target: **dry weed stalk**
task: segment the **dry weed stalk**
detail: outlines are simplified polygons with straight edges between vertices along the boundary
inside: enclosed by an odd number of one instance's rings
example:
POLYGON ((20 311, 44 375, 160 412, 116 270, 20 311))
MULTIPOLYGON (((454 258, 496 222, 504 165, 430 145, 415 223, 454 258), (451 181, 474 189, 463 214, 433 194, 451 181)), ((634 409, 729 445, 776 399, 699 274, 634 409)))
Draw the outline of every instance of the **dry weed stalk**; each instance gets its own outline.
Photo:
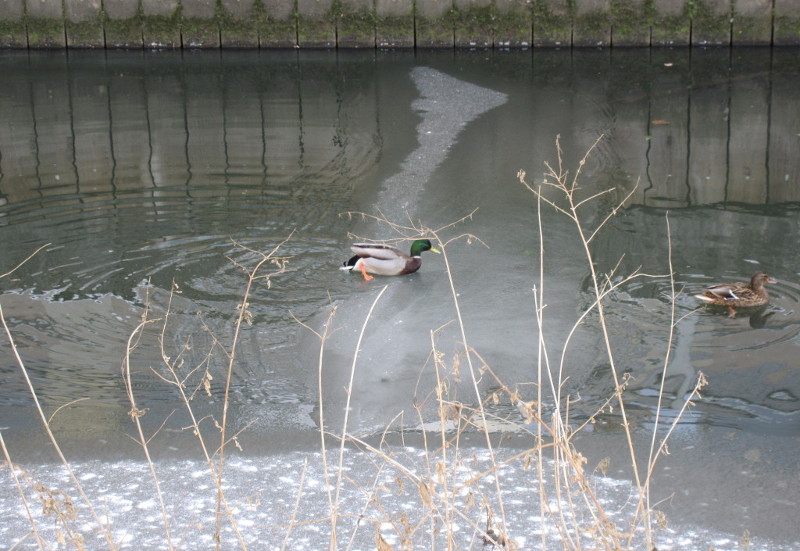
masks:
MULTIPOLYGON (((442 365, 440 361, 441 355, 435 348, 435 330, 431 334, 437 380, 436 397, 439 406, 441 429, 441 445, 435 452, 427 448, 427 475, 418 475, 409 468, 405 467, 381 450, 375 448, 348 432, 346 419, 341 433, 331 435, 340 439, 342 451, 345 441, 355 442, 397 469, 418 489, 424 512, 423 520, 431 522, 431 537, 438 530, 435 525, 438 520, 446 527, 451 526, 454 518, 458 517, 465 521, 479 534, 488 535, 477 522, 454 506, 456 495, 465 488, 460 484, 454 485, 454 473, 448 473, 449 466, 460 461, 458 444, 449 442, 447 417, 452 416, 449 411, 459 411, 459 404, 449 403, 445 398, 447 386, 440 372, 442 365)), ((448 245, 464 239, 469 243, 476 241, 486 246, 478 237, 468 233, 459 234, 453 237, 444 237, 446 233, 472 217, 474 211, 459 220, 436 229, 432 229, 410 219, 404 224, 394 223, 384 217, 361 213, 344 213, 348 216, 357 216, 384 224, 398 234, 396 241, 405 241, 423 237, 431 239, 442 253, 454 306, 456 322, 461 339, 462 351, 460 355, 465 361, 475 401, 480 404, 482 399, 479 383, 482 376, 481 368, 475 365, 467 337, 453 274, 447 254, 448 245)), ((477 407, 457 432, 458 436, 468 427, 474 427, 481 431, 495 470, 500 467, 496 464, 488 421, 490 416, 483 407, 477 407)), ((495 537, 487 536, 494 542, 505 542, 506 548, 512 548, 514 544, 507 536, 505 510, 499 477, 494 477, 495 491, 499 520, 492 532, 495 537)), ((450 530, 445 528, 446 549, 456 549, 457 545, 450 530)), ((354 358, 350 374, 351 382, 355 374, 359 345, 353 353, 354 358)), ((335 515, 338 507, 338 486, 331 512, 335 515)), ((331 550, 335 547, 335 530, 331 540, 331 550)), ((401 540, 409 542, 409 534, 403 534, 401 540)), ((362 335, 370 316, 368 315, 362 328, 362 335)), ((348 387, 348 404, 352 389, 348 387)), ((343 468, 341 452, 339 470, 343 468)), ((410 531, 415 533, 419 528, 410 531)), ((460 418, 460 413, 454 416, 460 418)))
POLYGON ((149 441, 158 431, 149 438, 145 436, 140 419, 147 414, 147 409, 139 409, 133 390, 131 371, 131 353, 136 347, 146 325, 160 321, 158 318, 152 320, 147 318, 148 308, 143 313, 143 320, 134 330, 129 337, 122 369, 126 389, 131 406, 128 415, 135 424, 138 436, 138 442, 142 447, 153 481, 159 505, 165 532, 167 546, 171 550, 175 548, 172 541, 169 518, 159 480, 149 449, 149 441))
MULTIPOLYGON (((231 344, 227 347, 218 339, 207 325, 202 321, 206 333, 211 336, 212 343, 202 360, 193 366, 186 366, 185 353, 192 347, 187 340, 174 357, 167 351, 167 333, 175 295, 181 293, 177 284, 173 284, 163 316, 159 318, 149 318, 149 307, 145 308, 141 322, 130 335, 123 365, 123 375, 131 408, 129 414, 137 429, 137 443, 141 446, 149 467, 160 506, 168 546, 173 549, 168 512, 154 464, 149 449, 149 443, 165 426, 167 419, 150 435, 146 436, 140 420, 148 411, 138 406, 134 391, 131 355, 141 342, 146 326, 158 323, 158 343, 165 374, 151 368, 153 374, 167 384, 175 388, 191 421, 186 430, 190 430, 197 439, 216 490, 216 524, 213 538, 217 550, 222 549, 222 520, 227 519, 236 537, 240 549, 248 549, 223 489, 223 480, 226 446, 232 443, 239 447, 237 437, 247 426, 229 437, 227 428, 231 384, 238 340, 243 323, 250 323, 252 315, 247 305, 254 286, 259 283, 270 289, 271 278, 285 271, 288 257, 278 256, 278 251, 291 238, 291 234, 267 253, 255 250, 233 241, 234 248, 259 258, 251 268, 229 257, 230 261, 247 275, 247 281, 241 302, 237 307, 237 317, 234 324, 231 344), (215 351, 221 351, 227 364, 224 383, 224 395, 220 420, 198 416, 192 403, 197 392, 204 390, 210 397, 212 377, 209 369, 211 358, 215 351), (211 421, 220 434, 219 444, 214 448, 202 431, 204 421, 211 421), (194 386, 189 386, 190 379, 201 372, 200 381, 194 386), (271 263, 273 270, 262 274, 262 268, 271 263)), ((149 297, 145 302, 149 305, 149 297)))
POLYGON ((248 268, 231 259, 234 264, 240 267, 247 276, 247 281, 241 304, 238 308, 239 314, 234 326, 233 341, 228 352, 228 363, 225 381, 222 418, 220 425, 220 443, 215 454, 218 456, 216 473, 217 485, 217 527, 215 535, 217 551, 221 548, 221 525, 224 507, 243 550, 246 546, 233 517, 229 511, 222 487, 225 448, 228 443, 227 434, 229 404, 230 406, 230 390, 235 362, 237 345, 243 322, 249 323, 252 315, 248 309, 248 303, 253 287, 257 283, 263 283, 268 290, 271 285, 271 278, 285 272, 288 257, 278 257, 278 252, 293 235, 293 230, 286 238, 275 246, 268 254, 248 248, 238 243, 234 242, 235 247, 249 252, 261 258, 252 268, 248 268), (260 269, 266 264, 270 264, 274 267, 273 271, 262 274, 260 269))
MULTIPOLYGON (((328 507, 330 512, 334 511, 336 507, 334 500, 333 486, 330 481, 330 476, 327 452, 325 421, 325 406, 323 398, 323 375, 324 355, 325 345, 330 335, 330 330, 333 319, 336 313, 336 307, 331 305, 328 317, 324 324, 322 332, 317 331, 301 321, 292 313, 293 319, 300 325, 314 334, 320 341, 317 368, 317 380, 319 411, 320 441, 323 469, 323 474, 328 502, 328 507)), ((332 513, 330 519, 332 532, 335 533, 336 527, 336 519, 332 513)))
MULTIPOLYGON (((23 487, 21 478, 30 485, 34 480, 32 476, 20 466, 13 463, 1 432, 0 435, 0 446, 2 449, 6 464, 14 481, 18 493, 21 499, 31 527, 31 532, 36 540, 39 550, 49 546, 41 535, 30 504, 23 487), (19 470, 21 475, 16 472, 19 470)), ((24 539, 17 543, 22 544, 24 539)))
MULTIPOLYGON (((461 313, 455 279, 447 253, 449 244, 458 239, 483 242, 469 233, 449 239, 443 237, 453 226, 468 219, 471 215, 435 231, 411 220, 401 225, 380 216, 350 213, 386 225, 398 234, 397 241, 429 237, 442 252, 454 308, 461 349, 449 366, 437 344, 437 335, 444 326, 431 331, 431 364, 436 380, 428 396, 437 404, 438 426, 436 441, 429 438, 428 429, 421 430, 426 466, 423 472, 403 463, 387 449, 377 448, 347 431, 346 421, 340 434, 331 435, 354 444, 377 457, 382 468, 392 468, 407 485, 418 488, 419 517, 415 523, 403 515, 402 522, 391 522, 404 549, 414 545, 412 538, 428 522, 431 550, 438 547, 435 534, 444 531, 444 547, 449 550, 461 546, 449 529, 458 520, 469 525, 481 544, 507 550, 517 548, 506 519, 500 468, 513 464, 525 469, 535 467, 541 523, 540 548, 545 549, 552 543, 547 533, 555 531, 563 549, 583 550, 588 536, 599 549, 628 550, 637 547, 641 531, 649 549, 653 547, 653 524, 662 524, 663 515, 654 510, 649 498, 653 472, 660 455, 666 452, 666 442, 705 379, 701 376, 682 408, 659 438, 660 400, 645 469, 641 472, 623 394, 630 380, 615 364, 613 341, 605 316, 609 296, 636 278, 670 279, 671 322, 666 340, 661 395, 676 323, 675 310, 676 294, 670 255, 669 275, 644 274, 639 268, 626 275, 620 275, 621 259, 606 273, 598 273, 591 243, 631 196, 633 189, 591 228, 584 224, 580 209, 615 190, 605 190, 581 199, 578 182, 584 166, 596 143, 589 149, 572 177, 563 166, 561 148, 557 139, 558 165, 547 167, 544 181, 538 186, 529 185, 522 170, 517 177, 536 197, 540 255, 538 284, 533 288, 537 334, 535 397, 526 399, 522 390, 507 387, 477 351, 470 346, 461 313), (568 333, 562 348, 553 354, 545 340, 545 255, 542 207, 550 206, 573 221, 589 267, 594 296, 592 302, 582 311, 568 333), (620 415, 637 494, 632 515, 621 524, 616 523, 597 495, 591 478, 598 469, 586 469, 586 459, 575 446, 573 437, 602 413, 613 410, 620 415), (614 384, 611 394, 582 425, 571 426, 570 406, 575 398, 564 394, 567 351, 577 331, 590 315, 597 318, 614 384), (525 422, 516 422, 516 431, 529 434, 535 445, 500 461, 491 438, 490 421, 510 422, 491 413, 489 406, 505 400, 516 407, 525 422), (458 479, 457 472, 465 457, 460 439, 466 431, 482 432, 491 467, 466 479, 458 479), (459 381, 462 363, 475 396, 462 402, 454 393, 452 380, 459 381), (478 384, 488 375, 498 388, 488 396, 482 395, 478 384), (493 483, 492 497, 481 492, 477 483, 491 475, 493 483), (484 522, 476 520, 471 510, 480 501, 484 522), (559 191, 560 199, 553 199, 542 191, 543 187, 559 191), (552 403, 552 412, 545 411, 544 403, 552 403), (459 502, 457 496, 467 494, 467 499, 459 502)), ((336 493, 331 506, 332 515, 337 514, 343 460, 340 452, 336 493)), ((322 353, 327 335, 321 336, 319 384, 322 388, 322 353)), ((426 426, 420 403, 415 405, 420 426, 426 426)), ((380 549, 391 548, 377 531, 376 542, 380 549)), ((358 347, 351 368, 351 379, 355 375, 358 347)), ((336 548, 335 523, 334 531, 329 548, 336 548)), ((373 491, 368 497, 374 506, 378 499, 373 491)), ((526 527, 514 527, 514 532, 526 531, 526 527)))
MULTIPOLYGON (((110 528, 101 519, 61 448, 51 426, 51 419, 46 416, 28 372, 6 320, 1 303, 0 306, 0 322, 6 335, 11 351, 23 377, 45 431, 52 446, 79 496, 93 520, 93 528, 101 535, 110 550, 119 549, 110 528)), ((66 538, 77 549, 84 549, 83 535, 72 527, 72 523, 77 521, 77 513, 67 493, 51 491, 38 483, 34 483, 34 489, 40 495, 46 514, 53 516, 60 522, 64 531, 57 531, 57 541, 66 545, 66 538)), ((39 247, 10 271, 0 275, 1 279, 9 276, 50 244, 49 243, 39 247)), ((32 530, 40 547, 49 545, 41 538, 28 506, 26 499, 22 496, 32 526, 32 530)), ((3 449, 9 469, 14 472, 15 467, 3 441, 3 449)), ((15 475, 18 491, 23 492, 15 475)))
MULTIPOLYGON (((542 334, 543 320, 541 313, 544 303, 544 279, 541 271, 539 293, 535 292, 537 303, 537 318, 540 329, 540 345, 555 401, 553 428, 566 445, 556 446, 556 464, 568 462, 580 488, 579 494, 594 517, 594 532, 607 549, 629 549, 633 546, 637 526, 643 527, 648 547, 653 547, 652 510, 650 499, 650 484, 658 458, 666 449, 666 442, 691 401, 699 392, 705 380, 701 373, 694 388, 662 438, 657 443, 662 400, 676 322, 675 313, 676 294, 672 262, 669 220, 667 215, 666 221, 669 256, 669 272, 666 276, 641 273, 637 268, 633 273, 619 278, 618 272, 622 259, 606 274, 598 273, 590 244, 607 223, 620 210, 636 190, 634 186, 593 229, 585 226, 579 211, 585 205, 616 190, 607 189, 584 198, 578 198, 580 176, 589 156, 603 137, 601 136, 592 145, 580 161, 573 176, 564 168, 560 139, 556 138, 557 166, 546 163, 547 170, 540 185, 534 186, 527 182, 524 170, 518 173, 519 181, 536 196, 540 238, 540 266, 544 266, 544 246, 542 238, 541 207, 543 202, 573 221, 584 252, 593 288, 594 300, 581 314, 567 337, 555 377, 550 370, 542 334), (561 392, 567 348, 576 330, 591 312, 596 312, 608 361, 615 386, 612 396, 594 414, 613 406, 619 411, 638 496, 636 508, 627 530, 621 530, 608 519, 592 492, 582 466, 583 458, 571 445, 571 439, 586 423, 574 431, 569 431, 569 412, 561 410, 562 399, 561 392), (670 285, 670 323, 665 346, 664 360, 656 416, 648 456, 646 472, 641 473, 623 393, 629 381, 616 365, 612 344, 612 338, 606 320, 604 299, 617 289, 637 278, 668 278, 670 285), (566 205, 551 198, 542 192, 543 186, 557 190, 566 205)), ((565 481, 570 474, 564 471, 565 481)), ((566 495, 570 504, 572 495, 566 495)), ((593 422, 594 415, 587 422, 593 422)))
MULTIPOLYGON (((332 307, 323 332, 314 331, 320 340, 318 367, 320 432, 324 475, 329 507, 330 550, 353 547, 362 521, 375 525, 375 544, 378 549, 392 549, 380 532, 380 523, 390 523, 405 550, 413 547, 416 535, 429 528, 431 550, 438 547, 436 535, 443 527, 446 550, 461 548, 451 528, 458 520, 470 527, 480 545, 509 550, 517 549, 505 516, 505 495, 499 470, 508 465, 536 466, 541 523, 541 548, 547 548, 548 523, 557 532, 565 549, 581 549, 587 532, 602 549, 632 549, 639 526, 644 530, 648 547, 653 545, 653 511, 649 492, 657 460, 666 450, 666 442, 689 404, 688 400, 660 439, 657 433, 661 411, 660 396, 645 470, 640 472, 623 394, 628 381, 616 366, 611 335, 606 322, 606 300, 615 290, 637 278, 669 277, 671 317, 661 381, 662 394, 676 320, 671 254, 668 277, 639 272, 619 276, 620 261, 607 273, 598 273, 590 244, 630 195, 625 196, 594 228, 586 228, 578 211, 611 189, 580 199, 578 180, 592 146, 571 178, 562 165, 561 149, 557 141, 558 164, 549 168, 541 185, 532 187, 521 170, 518 178, 536 196, 540 252, 539 282, 534 291, 536 323, 538 328, 535 397, 527 402, 520 389, 508 387, 469 343, 447 249, 455 240, 482 241, 467 232, 448 239, 444 235, 469 216, 435 230, 409 220, 407 224, 395 224, 382 217, 358 214, 389 225, 404 240, 420 236, 430 237, 442 251, 461 347, 449 366, 436 340, 444 325, 430 332, 432 366, 437 382, 429 395, 437 405, 438 427, 434 441, 422 430, 427 468, 420 473, 381 447, 376 447, 350 432, 348 414, 363 337, 386 286, 377 294, 364 320, 352 358, 344 421, 334 432, 326 425, 322 398, 324 350, 336 307, 332 307), (584 456, 573 445, 573 437, 595 417, 576 427, 570 427, 570 396, 564 394, 566 351, 578 327, 593 313, 597 316, 615 387, 595 415, 612 407, 619 411, 639 497, 630 524, 621 528, 606 513, 594 490, 584 456), (578 317, 558 354, 552 355, 543 336, 545 324, 544 232, 541 216, 543 202, 574 222, 589 268, 595 297, 578 317), (491 421, 508 421, 491 412, 490 406, 507 399, 524 419, 516 429, 531 436, 535 445, 502 460, 497 457, 492 436, 491 421), (418 519, 396 518, 380 501, 379 474, 390 468, 398 474, 398 485, 415 488, 421 505, 418 519), (458 477, 458 468, 465 459, 461 439, 466 431, 482 433, 491 467, 466 479, 458 477), (370 488, 346 476, 345 445, 349 442, 377 458, 377 472, 370 488), (356 485, 365 497, 364 505, 347 541, 341 535, 339 520, 346 516, 341 503, 344 484, 356 485), (474 397, 461 402, 450 382, 459 377, 463 361, 474 397), (339 440, 337 461, 330 465, 325 436, 333 436, 339 440), (497 389, 486 397, 479 386, 486 376, 493 380, 497 389), (544 186, 560 191, 565 204, 550 198, 541 191, 544 186), (486 495, 477 482, 492 476, 493 495, 486 495), (375 507, 383 518, 368 518, 368 507, 375 507), (547 415, 543 403, 553 401, 553 412, 547 415), (552 454, 552 473, 545 459, 545 451, 552 454), (560 358, 552 365, 550 357, 560 358)), ((167 330, 178 285, 172 287, 163 317, 151 317, 148 307, 128 340, 123 372, 131 407, 129 414, 136 427, 137 437, 147 461, 160 505, 167 548, 174 549, 167 505, 149 449, 150 442, 164 427, 168 419, 147 436, 140 419, 149 412, 139 404, 133 390, 132 355, 141 342, 147 326, 156 325, 164 371, 152 370, 157 377, 177 390, 191 422, 188 428, 197 438, 217 492, 215 540, 217 550, 222 548, 222 521, 228 519, 241 549, 247 548, 222 488, 226 445, 237 444, 237 434, 228 435, 230 390, 240 331, 252 316, 247 304, 254 285, 260 282, 269 287, 271 277, 284 272, 287 258, 276 256, 286 239, 267 254, 235 244, 236 248, 258 256, 253 268, 232 260, 248 276, 234 326, 231 344, 227 347, 204 325, 213 342, 202 361, 187 367, 185 355, 189 341, 174 356, 168 352, 167 330), (221 419, 197 417, 191 402, 200 391, 208 394, 213 380, 209 368, 213 352, 220 351, 227 361, 221 419), (211 421, 219 432, 219 445, 212 445, 200 428, 211 421), (268 274, 260 273, 266 263, 276 268, 268 274), (191 384, 199 373, 200 383, 191 384)), ((62 523, 64 536, 77 548, 82 548, 81 534, 72 528, 75 510, 67 496, 40 489, 44 505, 62 523)), ((103 526, 60 450, 28 378, 29 387, 52 442, 111 549, 116 549, 110 530, 103 526)), ((0 444, 28 513, 33 534, 40 548, 50 547, 41 537, 1 434, 0 444)), ((282 548, 291 548, 290 537, 301 503, 307 468, 306 464, 282 548)), ((28 377, 0 308, 0 319, 23 374, 28 377)), ((689 398, 696 396, 703 383, 702 375, 689 398)), ((424 422, 421 404, 416 409, 421 426, 424 422)))

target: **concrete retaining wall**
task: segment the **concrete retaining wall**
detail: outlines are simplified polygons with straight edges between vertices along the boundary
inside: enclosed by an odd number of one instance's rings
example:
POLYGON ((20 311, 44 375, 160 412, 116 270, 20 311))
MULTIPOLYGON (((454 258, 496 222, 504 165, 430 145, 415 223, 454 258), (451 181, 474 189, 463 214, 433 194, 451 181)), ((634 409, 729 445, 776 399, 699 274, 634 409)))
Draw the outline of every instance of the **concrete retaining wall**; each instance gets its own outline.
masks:
POLYGON ((472 47, 561 47, 703 45, 800 45, 800 0, 0 0, 0 47, 23 48, 211 48, 263 47, 346 48, 472 47))

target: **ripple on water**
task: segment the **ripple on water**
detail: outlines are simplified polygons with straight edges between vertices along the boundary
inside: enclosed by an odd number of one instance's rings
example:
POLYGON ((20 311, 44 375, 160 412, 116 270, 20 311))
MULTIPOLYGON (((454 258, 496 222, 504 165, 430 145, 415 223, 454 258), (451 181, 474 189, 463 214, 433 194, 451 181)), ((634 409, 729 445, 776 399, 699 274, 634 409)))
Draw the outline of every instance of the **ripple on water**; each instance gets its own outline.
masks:
MULTIPOLYGON (((33 385, 44 404, 60 406, 72 400, 91 399, 103 403, 119 404, 125 397, 120 392, 121 379, 119 373, 127 339, 122 337, 132 331, 140 321, 140 311, 129 303, 111 295, 74 301, 55 301, 48 297, 25 293, 6 293, 2 295, 3 310, 33 385)), ((15 362, 10 359, 3 370, 6 375, 0 393, 0 405, 30 405, 31 399, 26 384, 15 362)))
MULTIPOLYGON (((767 426, 771 432, 795 433, 800 419, 800 373, 796 368, 800 329, 800 318, 796 314, 800 300, 800 285, 778 277, 778 283, 769 287, 771 302, 763 308, 741 309, 735 318, 728 317, 727 310, 702 305, 692 296, 714 282, 709 276, 697 274, 676 282, 675 327, 665 380, 664 369, 672 313, 670 306, 671 287, 668 278, 639 278, 624 284, 606 300, 606 320, 612 336, 617 369, 632 376, 625 392, 632 407, 640 411, 638 421, 649 425, 655 418, 653 413, 660 402, 662 408, 660 422, 672 423, 702 371, 708 383, 689 412, 680 421, 684 423, 704 423, 762 430, 767 426), (658 400, 663 385, 663 399, 658 400)), ((615 387, 610 367, 607 361, 600 361, 581 391, 587 416, 615 387)), ((597 316, 590 316, 595 324, 597 316)))
MULTIPOLYGON (((152 318, 162 316, 170 303, 170 330, 166 334, 167 355, 175 359, 180 353, 188 365, 199 366, 196 379, 208 369, 216 381, 222 380, 227 365, 219 347, 208 357, 216 338, 227 347, 247 280, 243 267, 252 267, 261 258, 255 251, 268 253, 292 233, 292 237, 277 254, 287 258, 286 269, 267 285, 265 279, 257 282, 248 301, 253 324, 244 329, 231 392, 235 402, 246 404, 298 404, 305 400, 306 389, 290 373, 296 366, 285 357, 298 327, 292 315, 304 320, 326 305, 344 284, 337 270, 328 269, 338 264, 346 222, 337 215, 352 208, 325 171, 302 183, 265 190, 257 186, 246 189, 219 188, 214 192, 183 187, 155 198, 136 191, 90 198, 65 192, 60 198, 55 195, 7 207, 3 220, 5 232, 21 236, 7 243, 7 259, 23 258, 47 238, 54 244, 32 259, 8 281, 15 290, 1 295, 4 311, 39 393, 55 406, 87 398, 95 403, 127 404, 121 369, 127 342, 147 307, 152 318), (181 292, 170 302, 169 293, 174 281, 181 292)), ((163 367, 157 339, 151 338, 135 351, 135 390, 152 402, 175 403, 177 392, 149 369, 163 367)), ((0 405, 30 405, 30 394, 9 357, 9 376, 0 390, 0 405)), ((218 401, 222 386, 214 384, 210 401, 218 401)), ((264 273, 277 271, 276 265, 266 264, 264 273)))

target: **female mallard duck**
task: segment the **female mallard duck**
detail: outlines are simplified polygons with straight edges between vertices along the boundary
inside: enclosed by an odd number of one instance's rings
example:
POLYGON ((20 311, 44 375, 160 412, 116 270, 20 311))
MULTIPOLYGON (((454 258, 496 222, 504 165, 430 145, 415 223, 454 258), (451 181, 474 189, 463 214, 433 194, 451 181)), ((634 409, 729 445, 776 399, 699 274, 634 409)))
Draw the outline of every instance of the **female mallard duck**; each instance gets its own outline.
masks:
POLYGON ((764 284, 768 283, 772 284, 778 283, 764 272, 757 272, 752 277, 750 283, 739 282, 715 285, 705 290, 703 294, 694 295, 698 299, 707 303, 727 307, 731 318, 736 316, 735 307, 755 307, 764 305, 768 303, 769 297, 764 284))
POLYGON ((389 245, 360 243, 353 244, 350 249, 356 254, 346 262, 341 269, 350 270, 359 270, 367 281, 373 278, 369 273, 378 275, 389 276, 409 274, 417 271, 421 265, 421 252, 429 250, 436 253, 440 252, 432 246, 429 239, 413 241, 408 255, 396 248, 389 245))

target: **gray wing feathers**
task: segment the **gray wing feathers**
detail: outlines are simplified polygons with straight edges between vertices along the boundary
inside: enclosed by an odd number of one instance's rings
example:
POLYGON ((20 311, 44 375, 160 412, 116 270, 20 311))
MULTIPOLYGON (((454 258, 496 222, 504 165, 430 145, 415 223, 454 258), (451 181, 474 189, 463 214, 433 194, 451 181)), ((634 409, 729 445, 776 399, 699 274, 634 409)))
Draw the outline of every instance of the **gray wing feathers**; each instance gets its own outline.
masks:
POLYGON ((733 286, 729 285, 719 285, 707 289, 707 291, 718 297, 728 299, 739 299, 734 292, 733 286))
POLYGON ((356 243, 351 246, 352 252, 361 257, 370 257, 382 260, 397 260, 399 256, 401 258, 406 255, 398 249, 394 247, 386 245, 361 243, 356 243))

